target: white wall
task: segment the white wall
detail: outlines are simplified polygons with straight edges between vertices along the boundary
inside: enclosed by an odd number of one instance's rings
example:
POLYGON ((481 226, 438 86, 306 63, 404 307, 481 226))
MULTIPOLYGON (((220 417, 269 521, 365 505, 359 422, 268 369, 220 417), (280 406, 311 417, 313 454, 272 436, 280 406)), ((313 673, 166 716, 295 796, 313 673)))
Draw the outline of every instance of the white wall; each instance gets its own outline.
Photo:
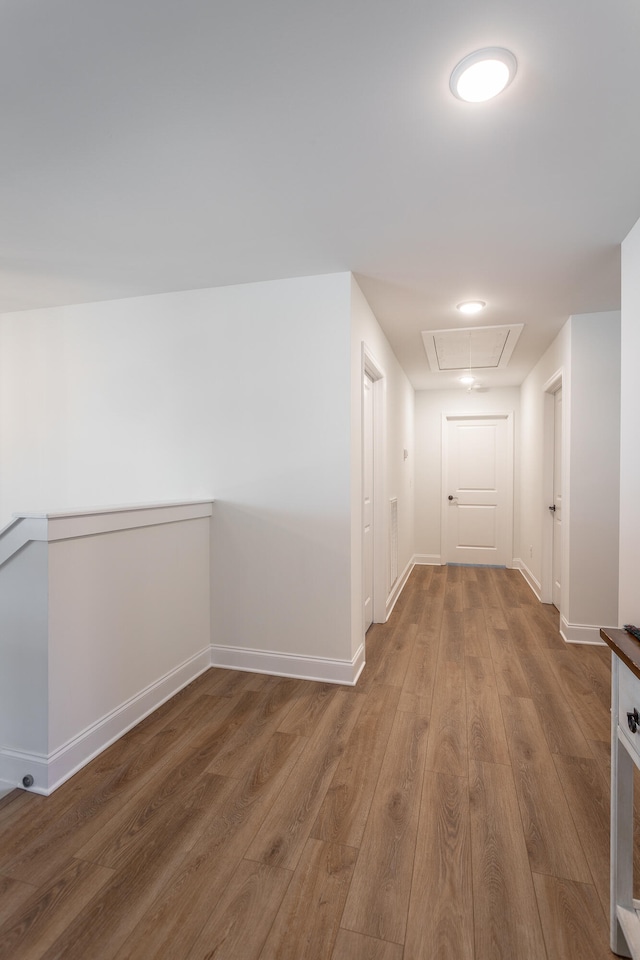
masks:
MULTIPOLYGON (((0 748, 9 746, 16 751, 46 755, 48 751, 47 735, 49 702, 48 673, 48 553, 46 544, 32 541, 10 557, 0 568, 0 748)), ((0 781, 6 777, 0 760, 0 781)))
POLYGON ((548 564, 552 523, 548 508, 551 502, 548 478, 550 465, 549 436, 545 431, 545 405, 550 402, 544 386, 561 370, 563 393, 563 556, 562 560, 561 629, 567 640, 597 642, 599 626, 617 623, 618 491, 619 473, 619 365, 620 361, 619 316, 618 311, 572 316, 522 385, 521 499, 521 541, 524 562, 535 589, 543 594, 548 578, 548 564))
MULTIPOLYGON (((514 448, 518 450, 520 396, 518 388, 496 388, 484 393, 462 389, 454 390, 418 391, 415 396, 416 467, 415 475, 416 521, 415 554, 419 563, 441 563, 442 454, 442 414, 484 414, 514 412, 514 448)), ((518 517, 518 459, 516 455, 514 469, 514 516, 518 517)), ((514 521, 514 557, 518 557, 517 525, 514 521)))
POLYGON ((640 220, 622 243, 622 272, 621 405, 620 537, 619 554, 619 603, 618 624, 633 623, 640 624, 640 496, 640 393, 638 387, 638 359, 640 355, 640 220))
MULTIPOLYGON (((414 468, 416 452, 414 441, 414 391, 360 289, 354 278, 351 290, 351 489, 352 523, 351 531, 352 553, 351 577, 354 588, 352 592, 353 653, 363 639, 362 609, 362 349, 364 343, 384 376, 384 443, 386 463, 383 494, 386 505, 391 498, 398 498, 398 582, 401 582, 403 574, 410 569, 414 552, 414 468), (404 459, 404 449, 408 450, 408 458, 404 459)), ((385 566, 388 571, 389 553, 388 526, 384 538, 386 551, 385 566)), ((393 599, 393 587, 387 576, 386 589, 393 599)))
POLYGON ((571 319, 571 372, 570 483, 569 603, 568 618, 569 624, 598 626, 616 625, 618 620, 619 487, 620 439, 620 312, 574 315, 571 319))
MULTIPOLYGON (((210 663, 210 518, 177 521, 58 540, 49 544, 49 707, 48 754, 58 751, 95 723, 178 669, 196 660, 196 674, 210 663)), ((194 675, 188 671, 184 683, 194 675)))
POLYGON ((17 511, 54 511, 100 505, 215 497, 212 568, 215 644, 341 660, 351 659, 350 377, 351 276, 345 273, 26 312, 0 317, 0 527, 17 511))

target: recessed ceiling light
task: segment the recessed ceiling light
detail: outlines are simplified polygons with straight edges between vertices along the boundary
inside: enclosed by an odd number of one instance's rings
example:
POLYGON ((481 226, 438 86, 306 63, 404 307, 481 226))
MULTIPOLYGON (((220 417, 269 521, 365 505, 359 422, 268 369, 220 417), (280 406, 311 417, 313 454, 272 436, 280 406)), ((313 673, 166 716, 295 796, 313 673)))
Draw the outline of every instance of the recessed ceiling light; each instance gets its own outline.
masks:
POLYGON ((486 306, 486 302, 478 300, 472 300, 459 303, 457 306, 457 310, 464 314, 474 314, 483 310, 486 306))
POLYGON ((471 375, 464 375, 458 378, 461 383, 465 385, 469 385, 475 383, 475 378, 471 375))
POLYGON ((516 74, 517 64, 515 56, 505 48, 491 47, 471 53, 460 61, 451 74, 450 89, 457 98, 469 102, 483 102, 496 96, 510 84, 516 74))

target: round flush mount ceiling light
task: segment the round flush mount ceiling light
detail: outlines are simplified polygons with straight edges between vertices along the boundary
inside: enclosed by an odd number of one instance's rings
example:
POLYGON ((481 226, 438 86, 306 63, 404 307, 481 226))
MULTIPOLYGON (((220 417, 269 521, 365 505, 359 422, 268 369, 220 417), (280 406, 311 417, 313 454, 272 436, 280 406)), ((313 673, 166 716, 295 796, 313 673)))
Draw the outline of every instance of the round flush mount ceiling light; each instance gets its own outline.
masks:
POLYGON ((483 102, 496 96, 510 84, 516 74, 517 64, 515 56, 504 48, 490 47, 473 52, 461 60, 452 72, 450 80, 450 89, 457 98, 469 102, 483 102))
POLYGON ((468 374, 462 376, 458 378, 461 383, 465 385, 470 385, 475 382, 475 378, 472 375, 468 374))
POLYGON ((457 310, 463 314, 472 315, 481 312, 486 306, 486 302, 478 300, 470 300, 472 301, 467 301, 457 304, 457 310))

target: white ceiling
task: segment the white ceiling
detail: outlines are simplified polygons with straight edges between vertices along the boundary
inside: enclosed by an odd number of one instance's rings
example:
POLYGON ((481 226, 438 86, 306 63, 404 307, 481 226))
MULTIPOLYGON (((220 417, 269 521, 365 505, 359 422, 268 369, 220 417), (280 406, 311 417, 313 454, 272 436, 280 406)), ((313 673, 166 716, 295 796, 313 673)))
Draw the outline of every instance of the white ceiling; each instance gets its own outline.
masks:
POLYGON ((463 299, 480 298, 489 303, 478 324, 525 323, 510 365, 482 379, 495 385, 519 384, 569 315, 619 307, 619 244, 640 214, 640 5, 634 0, 425 0, 315 0, 3 0, 0 11, 0 311, 352 269, 415 388, 448 386, 456 376, 430 371, 420 331, 471 325, 454 308, 463 299), (466 53, 488 45, 507 46, 518 58, 517 78, 502 96, 486 104, 464 104, 448 92, 449 72, 466 53))

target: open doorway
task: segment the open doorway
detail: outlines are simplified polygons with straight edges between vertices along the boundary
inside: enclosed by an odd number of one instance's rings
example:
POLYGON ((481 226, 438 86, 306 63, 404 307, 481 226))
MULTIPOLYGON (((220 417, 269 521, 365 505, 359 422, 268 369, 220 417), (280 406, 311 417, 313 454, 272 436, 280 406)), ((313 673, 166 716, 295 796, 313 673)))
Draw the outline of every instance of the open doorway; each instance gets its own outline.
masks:
POLYGON ((384 372, 363 342, 362 353, 362 500, 363 616, 364 634, 371 623, 384 622, 386 618, 387 581, 386 574, 386 528, 384 507, 385 463, 384 432, 384 399, 385 377, 384 372))

